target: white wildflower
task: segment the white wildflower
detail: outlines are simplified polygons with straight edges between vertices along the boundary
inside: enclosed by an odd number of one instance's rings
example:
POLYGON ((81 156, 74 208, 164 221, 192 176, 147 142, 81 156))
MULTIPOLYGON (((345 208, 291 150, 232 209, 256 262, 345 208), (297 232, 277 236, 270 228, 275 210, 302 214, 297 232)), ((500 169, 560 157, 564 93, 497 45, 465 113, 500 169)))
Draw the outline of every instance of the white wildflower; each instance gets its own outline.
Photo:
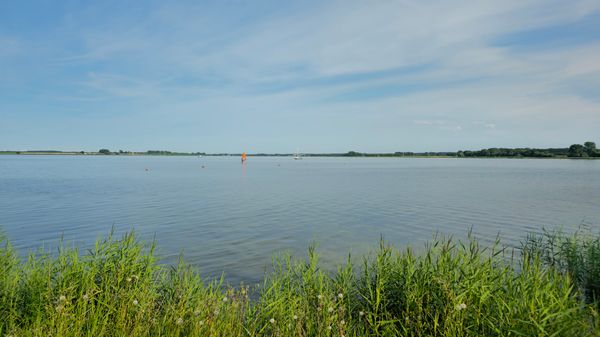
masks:
POLYGON ((64 295, 60 295, 59 300, 59 302, 63 302, 66 301, 66 297, 64 295))
POLYGON ((199 320, 199 325, 202 326, 204 325, 204 321, 202 319, 200 322, 199 320))
POLYGON ((90 298, 89 297, 88 294, 84 294, 82 297, 83 300, 86 301, 90 298))
POLYGON ((272 324, 276 323, 275 322, 275 319, 273 318, 272 318, 268 321, 272 324))
POLYGON ((227 302, 228 300, 229 299, 225 296, 222 300, 223 302, 227 302))
POLYGON ((329 311, 330 313, 334 311, 333 307, 329 307, 328 309, 328 313, 329 311))
POLYGON ((364 314, 364 311, 359 311, 359 316, 362 316, 360 317, 364 316, 365 312, 364 314))
POLYGON ((127 277, 126 281, 127 279, 127 282, 131 282, 132 280, 132 278, 131 277, 127 277))
POLYGON ((459 311, 462 310, 466 309, 467 307, 465 303, 461 303, 461 304, 456 305, 455 309, 459 311))
POLYGON ((298 316, 297 315, 293 315, 293 319, 296 320, 298 319, 298 316))
POLYGON ((133 305, 136 306, 139 304, 138 300, 134 299, 133 301, 133 305))
POLYGON ((320 301, 323 297, 320 293, 317 297, 320 301))
POLYGON ((177 320, 177 324, 179 325, 183 324, 184 321, 183 320, 180 316, 177 320))
POLYGON ((341 320, 340 323, 340 325, 345 325, 345 320, 341 320))
POLYGON ((329 330, 332 330, 332 328, 330 324, 329 326, 327 326, 328 331, 329 330))
POLYGON ((339 299, 343 299, 343 294, 342 293, 338 293, 338 295, 337 295, 339 299))

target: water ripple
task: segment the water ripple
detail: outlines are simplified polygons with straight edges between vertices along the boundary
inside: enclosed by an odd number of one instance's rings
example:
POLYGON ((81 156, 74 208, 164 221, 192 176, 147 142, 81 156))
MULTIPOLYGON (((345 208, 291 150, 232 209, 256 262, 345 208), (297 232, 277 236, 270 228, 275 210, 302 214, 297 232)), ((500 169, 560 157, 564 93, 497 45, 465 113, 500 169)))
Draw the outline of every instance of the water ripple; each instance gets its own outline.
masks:
POLYGON ((349 251, 358 256, 377 246, 380 236, 396 246, 419 246, 437 232, 462 237, 471 229, 474 235, 491 244, 498 234, 506 244, 517 246, 527 232, 539 232, 543 226, 573 226, 582 223, 598 227, 600 223, 600 178, 600 161, 538 160, 490 160, 347 158, 307 158, 300 162, 285 158, 250 158, 246 166, 241 166, 237 158, 221 157, 123 157, 1 156, 0 161, 0 225, 20 251, 40 248, 55 249, 61 237, 85 248, 114 228, 118 234, 134 228, 146 240, 157 239, 162 260, 166 263, 175 263, 181 253, 206 276, 217 277, 224 272, 232 283, 259 281, 275 253, 289 252, 303 256, 310 242, 317 242, 325 264, 336 264, 344 261, 349 251))

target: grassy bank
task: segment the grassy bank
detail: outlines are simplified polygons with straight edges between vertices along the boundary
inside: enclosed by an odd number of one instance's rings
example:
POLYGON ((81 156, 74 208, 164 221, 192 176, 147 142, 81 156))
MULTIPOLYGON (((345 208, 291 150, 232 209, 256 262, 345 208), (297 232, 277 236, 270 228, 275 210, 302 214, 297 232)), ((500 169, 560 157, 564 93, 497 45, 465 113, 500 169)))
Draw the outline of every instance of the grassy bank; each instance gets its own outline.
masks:
POLYGON ((359 266, 344 264, 333 274, 320 269, 317 253, 311 248, 306 259, 283 257, 275 260, 273 271, 265 277, 264 283, 256 287, 241 286, 231 288, 218 281, 207 282, 183 262, 174 267, 158 265, 152 247, 138 242, 132 233, 121 238, 107 237, 86 254, 64 248, 57 257, 39 254, 22 261, 4 239, 0 249, 0 336, 597 336, 600 330, 594 304, 585 303, 578 283, 574 284, 567 270, 551 267, 538 251, 509 263, 500 249, 482 249, 474 239, 463 243, 448 239, 433 240, 418 256, 410 250, 399 251, 383 244, 359 266))

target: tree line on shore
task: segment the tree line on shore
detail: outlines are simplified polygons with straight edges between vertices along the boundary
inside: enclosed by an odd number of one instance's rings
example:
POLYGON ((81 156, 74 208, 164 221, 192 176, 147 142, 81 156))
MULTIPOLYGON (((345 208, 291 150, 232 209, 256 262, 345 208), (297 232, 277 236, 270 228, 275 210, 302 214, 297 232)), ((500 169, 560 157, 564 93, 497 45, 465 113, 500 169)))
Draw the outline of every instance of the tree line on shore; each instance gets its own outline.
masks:
POLYGON ((126 151, 120 150, 114 152, 108 149, 104 148, 98 151, 98 154, 109 155, 163 155, 167 156, 174 155, 205 155, 205 152, 177 152, 161 150, 150 150, 143 152, 126 151))
MULTIPOLYGON (((346 153, 303 153, 302 156, 309 157, 445 157, 504 158, 600 158, 600 151, 592 141, 588 141, 583 144, 574 144, 567 148, 489 148, 478 150, 462 150, 455 152, 448 151, 444 152, 404 152, 382 153, 366 153, 354 151, 350 151, 346 153)), ((144 152, 124 151, 122 150, 114 151, 104 148, 97 152, 42 150, 44 151, 0 151, 0 154, 76 154, 87 155, 91 154, 104 155, 139 155, 182 156, 238 156, 242 153, 214 153, 208 154, 204 152, 177 152, 161 150, 149 150, 144 152)), ((248 156, 292 156, 295 154, 287 153, 249 153, 248 156)))
POLYGON ((497 157, 520 158, 581 158, 600 157, 600 150, 597 149, 594 142, 589 141, 582 144, 574 144, 567 148, 547 148, 543 149, 537 148, 490 148, 472 151, 473 150, 463 150, 455 152, 406 152, 384 153, 362 153, 354 151, 350 151, 342 156, 349 157, 409 157, 413 156, 426 157, 497 157))
POLYGON ((494 148, 484 149, 477 151, 457 151, 457 157, 521 157, 542 158, 565 157, 573 158, 596 157, 600 157, 600 152, 596 147, 596 143, 589 141, 584 143, 584 145, 578 144, 574 144, 567 148, 550 148, 546 149, 524 148, 494 148))

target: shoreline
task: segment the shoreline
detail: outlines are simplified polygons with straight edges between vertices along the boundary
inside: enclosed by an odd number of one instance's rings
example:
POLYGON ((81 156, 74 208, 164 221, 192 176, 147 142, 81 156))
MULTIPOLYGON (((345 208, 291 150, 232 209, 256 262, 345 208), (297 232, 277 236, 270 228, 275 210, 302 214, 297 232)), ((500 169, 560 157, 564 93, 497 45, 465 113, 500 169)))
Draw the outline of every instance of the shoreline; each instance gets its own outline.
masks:
MULTIPOLYGON (((356 156, 320 154, 304 154, 302 158, 360 158, 364 159, 371 158, 395 158, 400 159, 404 158, 408 159, 412 158, 429 159, 519 159, 562 160, 600 160, 600 157, 570 157, 566 156, 548 157, 539 157, 493 156, 467 156, 419 155, 405 155, 401 156, 381 154, 367 154, 363 156, 356 156)), ((144 153, 124 154, 112 154, 108 155, 100 153, 91 152, 82 154, 77 152, 25 152, 17 153, 17 151, 0 152, 0 156, 74 156, 113 157, 199 157, 195 154, 148 154, 144 153)), ((268 157, 272 158, 283 157, 294 157, 294 154, 247 154, 248 157, 268 157)), ((241 155, 235 154, 204 154, 200 157, 238 157, 241 155)))

